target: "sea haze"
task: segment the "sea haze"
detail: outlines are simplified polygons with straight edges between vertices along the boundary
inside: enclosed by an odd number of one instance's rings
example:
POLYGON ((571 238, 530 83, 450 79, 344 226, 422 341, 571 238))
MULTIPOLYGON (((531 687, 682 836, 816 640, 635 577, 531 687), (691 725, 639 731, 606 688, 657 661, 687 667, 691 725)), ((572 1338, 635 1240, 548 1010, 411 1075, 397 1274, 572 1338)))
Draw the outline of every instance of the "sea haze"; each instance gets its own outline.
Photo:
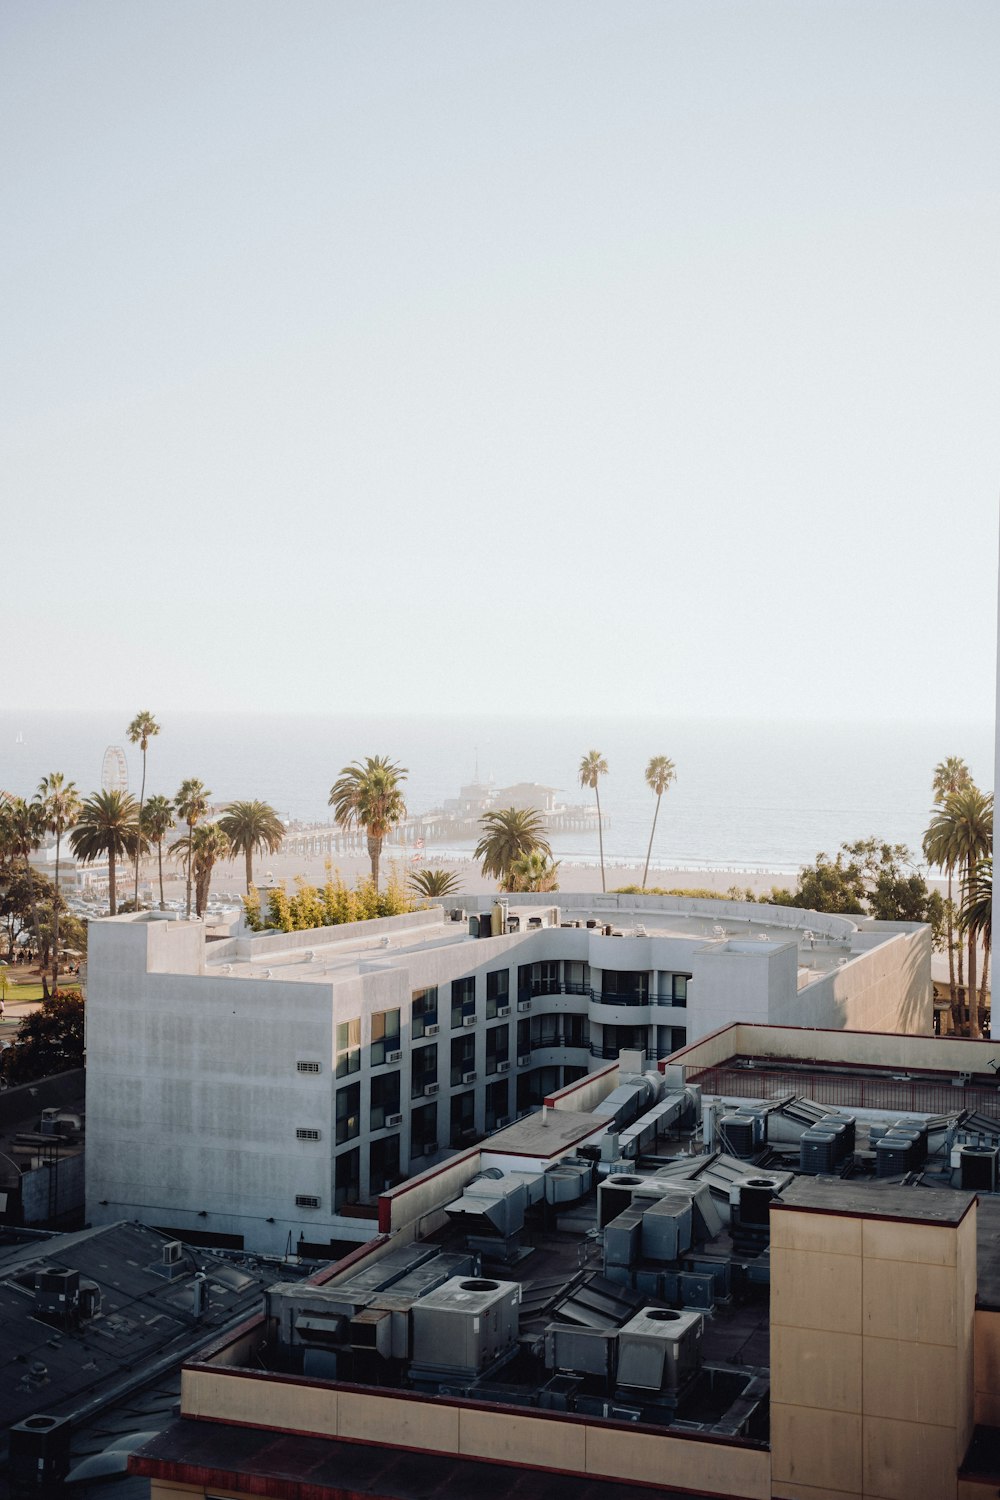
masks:
MULTIPOLYGON (((595 747, 609 760, 609 775, 601 783, 602 808, 610 818, 604 853, 613 862, 645 857, 655 801, 643 782, 644 765, 654 753, 672 757, 678 777, 663 801, 653 854, 654 866, 794 870, 823 850, 832 853, 842 841, 873 834, 918 850, 930 807, 932 767, 947 755, 962 755, 981 785, 992 786, 993 732, 991 723, 791 724, 773 720, 671 720, 664 717, 585 719, 226 715, 162 714, 162 734, 150 743, 147 793, 174 794, 184 777, 200 776, 218 801, 256 797, 270 801, 284 818, 327 821, 329 787, 346 762, 371 754, 386 754, 410 769, 406 792, 411 812, 426 812, 478 775, 499 785, 532 780, 559 789, 561 801, 593 800, 576 783, 580 756, 595 747)), ((30 797, 42 775, 61 769, 87 794, 99 785, 104 750, 113 743, 126 746, 132 790, 138 794, 142 756, 124 740, 130 713, 55 714, 0 712, 0 788, 30 797)), ((553 843, 559 855, 589 861, 597 858, 597 835, 567 835, 553 843)))

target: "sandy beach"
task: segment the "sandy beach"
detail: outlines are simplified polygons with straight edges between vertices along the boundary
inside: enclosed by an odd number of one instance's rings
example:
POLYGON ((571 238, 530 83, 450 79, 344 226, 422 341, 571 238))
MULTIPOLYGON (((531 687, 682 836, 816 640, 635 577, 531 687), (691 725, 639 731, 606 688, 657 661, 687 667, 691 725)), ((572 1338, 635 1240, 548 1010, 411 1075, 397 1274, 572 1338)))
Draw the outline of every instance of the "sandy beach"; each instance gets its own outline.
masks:
MULTIPOLYGON (((367 856, 339 854, 331 861, 328 856, 287 855, 280 853, 254 861, 254 878, 259 885, 286 882, 290 887, 299 876, 312 885, 325 882, 329 863, 349 885, 371 873, 367 856)), ((763 870, 724 869, 710 870, 650 869, 648 885, 672 889, 707 889, 724 894, 735 886, 761 895, 776 885, 794 887, 795 877, 786 873, 763 870)), ((422 867, 447 868, 459 876, 462 890, 472 895, 496 891, 496 882, 483 877, 478 864, 470 858, 439 860, 432 856, 420 865, 390 854, 382 857, 382 881, 393 867, 402 877, 422 867)), ((565 892, 592 892, 601 890, 601 873, 598 865, 560 862, 559 887, 565 892)), ((245 887, 245 869, 243 859, 216 864, 211 888, 212 898, 242 895, 245 887)), ((605 866, 607 890, 642 882, 643 862, 608 861, 605 866)), ((183 872, 171 861, 164 861, 166 899, 179 899, 184 893, 183 872)), ((148 861, 143 872, 156 889, 156 864, 148 861)))

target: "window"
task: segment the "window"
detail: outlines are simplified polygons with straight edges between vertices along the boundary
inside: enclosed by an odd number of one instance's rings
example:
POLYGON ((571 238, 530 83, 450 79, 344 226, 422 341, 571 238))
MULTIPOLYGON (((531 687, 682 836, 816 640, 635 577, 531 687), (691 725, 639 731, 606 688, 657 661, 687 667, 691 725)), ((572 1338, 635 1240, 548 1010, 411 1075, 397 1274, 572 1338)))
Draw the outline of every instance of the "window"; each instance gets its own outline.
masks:
POLYGON ((486 1019, 495 1019, 498 1009, 509 1005, 509 973, 508 969, 487 972, 486 981, 486 1019))
POLYGON ((426 1026, 438 1024, 438 990, 436 986, 413 992, 411 1007, 411 1038, 416 1039, 424 1036, 426 1026))
POLYGON ((319 1062, 301 1060, 296 1063, 298 1073, 309 1074, 318 1074, 321 1070, 321 1066, 319 1062))
POLYGON ((564 981, 563 988, 566 993, 578 995, 589 995, 590 983, 590 968, 589 963, 578 961, 571 961, 567 960, 564 964, 564 981))
POLYGON ((472 1090, 464 1093, 452 1096, 450 1108, 450 1143, 454 1148, 468 1143, 475 1136, 475 1095, 472 1090))
POLYGON ((471 1032, 455 1038, 451 1041, 450 1080, 452 1087, 462 1084, 467 1074, 475 1071, 475 1036, 471 1032))
POLYGON ((400 1165, 400 1137, 396 1134, 371 1142, 369 1157, 369 1180, 371 1193, 378 1193, 394 1185, 401 1180, 400 1165))
POLYGON ((516 1041, 516 1048, 518 1056, 529 1053, 531 1046, 531 1021, 526 1018, 517 1022, 516 1041))
POLYGON ((319 1130, 310 1128, 296 1128, 296 1139, 302 1141, 319 1141, 321 1137, 319 1130))
POLYGON ((437 1122, 438 1116, 437 1103, 416 1107, 411 1114, 410 1157, 426 1154, 428 1147, 437 1147, 438 1137, 437 1122))
POLYGON ((469 1017, 474 1018, 476 1013, 475 990, 475 978, 470 976, 453 981, 451 985, 451 1028, 456 1029, 463 1026, 465 1019, 469 1017))
POLYGON ((558 994, 560 990, 559 971, 559 965, 557 961, 544 961, 532 965, 532 994, 537 995, 558 994))
POLYGON ((646 972, 604 970, 602 977, 602 999, 618 1004, 643 1005, 648 1003, 650 990, 650 974, 646 972))
POLYGON ((486 1075, 497 1073, 500 1063, 509 1063, 509 1026, 505 1023, 486 1030, 486 1075))
POLYGON ((509 1082, 505 1078, 486 1087, 485 1115, 485 1127, 487 1131, 495 1129, 501 1119, 509 1119, 509 1082))
POLYGON ((437 1082, 438 1051, 436 1042, 413 1049, 411 1056, 411 1097, 418 1097, 424 1093, 426 1086, 437 1082))
POLYGON ((371 1079, 370 1130, 378 1130, 384 1128, 389 1122, 388 1117, 399 1113, 400 1099, 400 1073, 396 1071, 390 1073, 380 1074, 371 1079))
POLYGON ((341 1144, 358 1136, 360 1132, 360 1082, 337 1089, 335 1110, 336 1120, 336 1143, 341 1144))
POLYGON ((358 1072, 360 1068, 360 1017, 336 1025, 336 1077, 340 1078, 358 1072))
POLYGON ((687 987, 690 976, 683 974, 674 974, 672 978, 672 1001, 674 1006, 681 1007, 686 1007, 687 1001, 687 987))
POLYGON ((374 1013, 372 1017, 372 1035, 370 1060, 372 1068, 388 1061, 388 1053, 399 1050, 400 1040, 400 1009, 386 1011, 374 1013))
POLYGON ((356 1203, 360 1195, 360 1148, 354 1148, 335 1157, 335 1210, 339 1210, 345 1203, 356 1203))

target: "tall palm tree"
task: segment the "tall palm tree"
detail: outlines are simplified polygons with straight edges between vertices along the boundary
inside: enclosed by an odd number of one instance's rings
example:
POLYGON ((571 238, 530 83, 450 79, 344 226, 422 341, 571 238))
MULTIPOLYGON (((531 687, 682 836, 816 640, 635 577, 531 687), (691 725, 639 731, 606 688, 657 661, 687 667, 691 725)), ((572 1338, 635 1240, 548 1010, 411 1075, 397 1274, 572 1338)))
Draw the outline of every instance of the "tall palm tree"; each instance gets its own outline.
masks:
POLYGON ((168 833, 175 825, 174 808, 170 799, 160 793, 151 797, 141 813, 141 825, 145 839, 157 848, 160 899, 161 910, 165 907, 163 878, 163 843, 168 833))
POLYGON ((458 873, 438 868, 428 868, 411 872, 408 877, 408 883, 414 892, 428 898, 442 898, 456 893, 461 890, 461 878, 458 873))
POLYGON ((220 823, 200 823, 188 835, 184 835, 171 846, 171 854, 187 859, 193 869, 195 896, 195 912, 198 917, 202 916, 208 901, 212 871, 216 862, 230 857, 233 851, 230 843, 220 823))
POLYGON ((208 810, 210 792, 198 778, 189 778, 184 780, 176 796, 174 805, 176 813, 180 820, 187 824, 189 842, 187 847, 186 896, 186 916, 190 919, 192 899, 192 847, 190 839, 195 827, 204 817, 208 810))
POLYGON ((479 820, 483 833, 474 851, 473 858, 481 862, 483 877, 496 879, 501 889, 510 889, 511 868, 516 861, 536 849, 549 858, 553 855, 545 834, 546 830, 542 815, 537 809, 511 808, 486 812, 479 820))
POLYGON ((116 872, 118 858, 132 856, 140 839, 138 817, 138 802, 128 793, 101 790, 82 802, 79 819, 69 834, 69 842, 76 857, 87 865, 107 856, 109 872, 109 908, 111 917, 117 915, 116 872))
MULTIPOLYGON (((40 929, 35 884, 29 856, 40 847, 44 837, 44 826, 40 805, 36 802, 28 803, 24 798, 12 797, 4 804, 3 815, 6 845, 12 859, 22 861, 28 888, 31 894, 30 902, 35 945, 37 950, 41 951, 40 929)), ((43 990, 48 988, 43 974, 43 990)))
POLYGON ((553 892, 559 890, 558 879, 559 862, 555 862, 539 848, 535 848, 514 860, 510 869, 510 890, 517 892, 553 892))
POLYGON ((676 770, 673 762, 668 756, 653 756, 648 763, 645 773, 645 782, 656 797, 653 821, 642 881, 642 889, 645 890, 656 824, 662 796, 676 778, 676 770))
MULTIPOLYGON (((942 806, 948 795, 972 784, 972 779, 967 764, 962 758, 952 756, 945 759, 934 768, 932 783, 933 804, 936 808, 942 806)), ((955 964, 955 904, 953 898, 953 885, 954 865, 939 866, 944 869, 947 877, 947 894, 946 917, 950 993, 954 996, 956 983, 955 964)), ((959 944, 958 957, 958 985, 960 989, 963 981, 963 955, 959 944)), ((929 858, 925 838, 925 858, 929 858)))
POLYGON ((74 782, 66 780, 62 772, 54 772, 40 781, 35 800, 40 804, 42 820, 48 831, 56 835, 52 936, 52 992, 58 988, 59 938, 59 873, 62 835, 77 822, 83 804, 74 782))
POLYGON ((579 770, 579 779, 581 787, 594 790, 597 806, 602 892, 606 890, 603 847, 603 834, 599 794, 599 778, 608 774, 608 763, 600 752, 592 750, 582 758, 579 770))
MULTIPOLYGON (((972 782, 944 796, 943 804, 932 817, 924 839, 924 853, 930 862, 942 868, 960 871, 964 888, 971 888, 978 868, 992 850, 993 796, 980 791, 972 782)), ((979 1036, 976 997, 977 941, 971 932, 968 939, 968 1020, 972 1036, 979 1036)))
MULTIPOLYGON (((139 826, 143 826, 143 812, 147 762, 147 754, 149 739, 159 734, 160 727, 149 710, 141 710, 128 726, 127 735, 130 743, 139 745, 142 753, 142 777, 139 804, 139 826)), ((135 867, 134 907, 138 911, 138 896, 140 851, 137 844, 135 867)))
POLYGON ((257 800, 233 802, 227 806, 218 824, 226 836, 233 854, 243 854, 245 859, 246 886, 248 895, 253 884, 252 856, 254 852, 275 854, 285 838, 285 828, 274 808, 265 802, 257 800))
POLYGON ((335 819, 345 830, 354 827, 365 830, 374 886, 378 891, 380 855, 385 838, 406 816, 406 808, 400 784, 408 775, 408 771, 384 757, 367 757, 364 762, 357 761, 344 768, 331 789, 328 801, 334 812, 335 819))
MULTIPOLYGON (((959 920, 959 928, 981 944, 984 956, 983 977, 978 1000, 980 1031, 983 1025, 992 937, 992 910, 993 896, 992 875, 993 865, 992 856, 986 856, 977 866, 969 882, 962 887, 962 902, 959 920)), ((992 1010, 991 1006, 991 1032, 992 1028, 992 1010)))

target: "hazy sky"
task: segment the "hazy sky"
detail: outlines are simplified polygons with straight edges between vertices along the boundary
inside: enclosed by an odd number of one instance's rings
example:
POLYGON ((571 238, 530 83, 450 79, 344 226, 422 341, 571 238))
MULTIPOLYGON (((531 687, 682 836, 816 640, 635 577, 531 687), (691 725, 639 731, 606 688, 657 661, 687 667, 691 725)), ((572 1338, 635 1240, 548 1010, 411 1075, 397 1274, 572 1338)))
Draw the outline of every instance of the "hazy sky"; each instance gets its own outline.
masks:
POLYGON ((323 0, 7 1, 0 10, 0 137, 3 153, 0 475, 4 494, 5 701, 26 708, 562 712, 867 716, 992 715, 996 626, 1000 260, 1000 9, 995 0, 323 0))

